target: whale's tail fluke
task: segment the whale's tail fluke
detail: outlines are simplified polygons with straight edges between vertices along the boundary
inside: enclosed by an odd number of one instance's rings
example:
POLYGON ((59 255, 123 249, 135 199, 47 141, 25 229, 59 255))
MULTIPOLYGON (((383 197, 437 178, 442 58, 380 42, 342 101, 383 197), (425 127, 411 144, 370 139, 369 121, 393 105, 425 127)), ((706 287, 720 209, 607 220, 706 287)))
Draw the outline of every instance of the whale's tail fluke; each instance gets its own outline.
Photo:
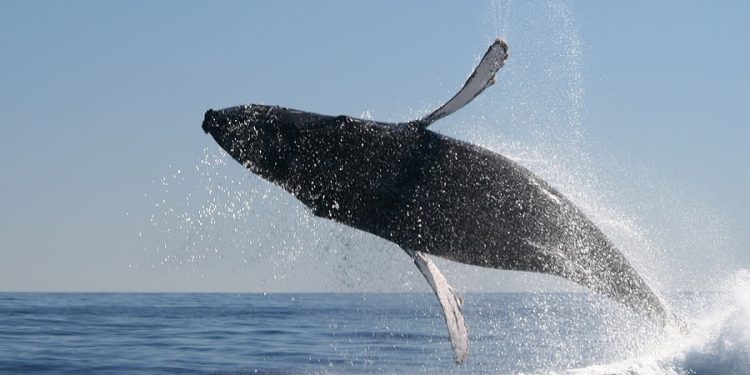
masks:
POLYGON ((434 122, 455 112, 470 102, 488 87, 495 83, 495 75, 499 69, 503 66, 508 56, 508 45, 503 39, 496 39, 494 43, 490 46, 474 71, 467 80, 463 87, 448 101, 436 110, 423 118, 415 121, 421 128, 425 128, 434 122))

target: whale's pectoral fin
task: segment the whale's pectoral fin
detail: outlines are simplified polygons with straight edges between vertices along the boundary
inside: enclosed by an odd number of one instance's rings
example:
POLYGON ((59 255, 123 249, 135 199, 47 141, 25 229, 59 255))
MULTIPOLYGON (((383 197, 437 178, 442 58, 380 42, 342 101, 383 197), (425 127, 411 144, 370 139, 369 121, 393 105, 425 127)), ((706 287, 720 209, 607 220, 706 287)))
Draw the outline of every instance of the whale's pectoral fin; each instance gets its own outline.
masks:
POLYGON ((425 128, 434 122, 458 110, 470 102, 488 87, 495 83, 495 74, 504 64, 508 56, 508 46, 506 42, 498 38, 489 48, 475 69, 459 92, 448 101, 432 113, 421 119, 415 121, 420 127, 425 128))
POLYGON ((414 262, 429 283, 438 298, 442 308, 447 325, 452 346, 454 353, 454 359, 457 364, 463 363, 468 356, 468 328, 465 322, 461 308, 462 300, 455 290, 449 285, 446 279, 434 263, 421 252, 414 252, 406 251, 411 255, 414 262))

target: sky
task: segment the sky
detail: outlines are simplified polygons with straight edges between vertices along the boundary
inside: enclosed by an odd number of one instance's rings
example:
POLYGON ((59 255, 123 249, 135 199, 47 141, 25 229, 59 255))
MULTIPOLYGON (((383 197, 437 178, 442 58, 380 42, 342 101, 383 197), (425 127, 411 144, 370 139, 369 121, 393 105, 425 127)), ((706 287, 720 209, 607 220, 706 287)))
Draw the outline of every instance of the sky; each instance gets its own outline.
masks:
MULTIPOLYGON (((319 113, 401 121, 423 116, 457 91, 494 37, 506 38, 511 56, 498 75, 498 83, 466 108, 430 127, 443 134, 476 143, 513 158, 553 184, 580 206, 609 236, 647 280, 659 290, 710 288, 728 274, 750 266, 750 151, 749 62, 750 2, 740 1, 713 3, 697 1, 629 2, 412 1, 360 2, 338 1, 80 1, 3 1, 0 14, 0 156, 0 291, 183 291, 188 292, 427 291, 427 287, 404 253, 385 241, 315 218, 289 196, 228 160, 199 128, 205 110, 249 103, 275 104, 319 113)), ((573 286, 555 278, 471 267, 438 260, 452 284, 465 291, 567 290, 573 286)))

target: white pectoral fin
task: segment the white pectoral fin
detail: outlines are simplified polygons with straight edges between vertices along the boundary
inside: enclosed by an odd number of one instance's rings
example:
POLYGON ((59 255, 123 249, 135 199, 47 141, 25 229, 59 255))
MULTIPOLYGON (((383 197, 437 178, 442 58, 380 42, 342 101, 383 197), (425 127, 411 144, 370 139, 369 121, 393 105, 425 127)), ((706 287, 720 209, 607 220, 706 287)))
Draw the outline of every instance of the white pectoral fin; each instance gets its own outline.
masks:
POLYGON ((498 38, 489 48, 473 72, 459 92, 447 102, 429 115, 418 121, 422 127, 427 127, 432 123, 458 110, 470 102, 488 87, 495 83, 495 75, 499 69, 503 66, 508 56, 508 46, 506 42, 498 38))
POLYGON ((468 348, 469 344, 468 335, 468 328, 465 322, 461 308, 462 300, 455 290, 449 285, 445 277, 431 260, 424 254, 420 252, 410 252, 414 262, 426 279, 438 298, 442 308, 447 325, 456 363, 460 364, 464 362, 468 356, 468 348))

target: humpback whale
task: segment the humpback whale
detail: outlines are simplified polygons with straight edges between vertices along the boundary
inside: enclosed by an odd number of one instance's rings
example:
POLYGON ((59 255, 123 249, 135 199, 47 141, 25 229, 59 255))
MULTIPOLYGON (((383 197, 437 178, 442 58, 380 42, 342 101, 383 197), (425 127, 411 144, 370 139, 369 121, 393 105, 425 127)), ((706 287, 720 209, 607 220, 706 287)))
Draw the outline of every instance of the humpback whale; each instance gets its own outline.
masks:
POLYGON ((423 118, 403 123, 388 123, 345 116, 328 116, 276 106, 250 104, 206 112, 202 126, 228 154, 252 172, 286 190, 310 209, 313 214, 367 232, 396 244, 410 256, 437 296, 447 324, 455 361, 461 364, 468 356, 468 329, 461 310, 462 300, 428 255, 482 267, 543 273, 559 276, 602 294, 663 325, 671 315, 657 296, 613 244, 579 208, 552 186, 509 158, 484 148, 439 134, 428 129, 431 124, 462 108, 495 82, 495 75, 508 58, 508 44, 499 38, 488 49, 473 72, 458 93, 437 109, 423 118))

